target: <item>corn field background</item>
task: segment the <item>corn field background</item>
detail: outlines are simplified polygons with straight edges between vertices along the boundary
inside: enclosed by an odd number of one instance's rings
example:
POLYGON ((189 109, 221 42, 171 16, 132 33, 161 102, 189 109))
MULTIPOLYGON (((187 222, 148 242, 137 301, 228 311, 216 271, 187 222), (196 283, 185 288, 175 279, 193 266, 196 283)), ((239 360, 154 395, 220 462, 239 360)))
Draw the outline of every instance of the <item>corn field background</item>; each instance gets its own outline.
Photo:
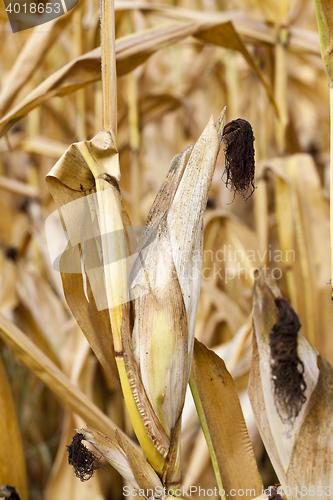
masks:
MULTIPOLYGON (((269 486, 279 482, 262 443, 247 393, 252 351, 252 291, 256 269, 265 265, 277 280, 280 291, 298 314, 305 336, 328 362, 333 364, 333 351, 329 222, 330 107, 327 80, 322 63, 315 9, 313 0, 158 0, 115 0, 118 112, 118 148, 120 155, 122 197, 134 226, 143 226, 156 195, 167 174, 172 157, 196 141, 212 115, 216 118, 226 105, 226 122, 242 117, 251 123, 255 135, 256 191, 247 201, 225 188, 224 155, 220 151, 204 217, 204 259, 200 297, 195 330, 196 338, 223 358, 235 382, 263 484, 269 486)), ((0 312, 30 340, 25 345, 18 330, 0 334, 0 484, 17 484, 22 499, 41 500, 121 500, 126 483, 109 464, 98 470, 89 482, 81 483, 68 465, 66 448, 77 428, 84 427, 91 412, 100 431, 107 433, 107 416, 135 440, 124 402, 96 358, 67 305, 61 285, 60 273, 52 268, 45 233, 45 219, 58 208, 44 179, 72 142, 89 140, 101 130, 102 110, 99 3, 95 0, 81 0, 76 8, 54 21, 16 34, 11 33, 3 1, 0 10, 0 312), (62 375, 53 375, 55 366, 62 375)), ((190 394, 185 403, 182 427, 182 485, 214 488, 216 482, 208 450, 190 394)), ((54 227, 54 242, 60 228, 54 227)))

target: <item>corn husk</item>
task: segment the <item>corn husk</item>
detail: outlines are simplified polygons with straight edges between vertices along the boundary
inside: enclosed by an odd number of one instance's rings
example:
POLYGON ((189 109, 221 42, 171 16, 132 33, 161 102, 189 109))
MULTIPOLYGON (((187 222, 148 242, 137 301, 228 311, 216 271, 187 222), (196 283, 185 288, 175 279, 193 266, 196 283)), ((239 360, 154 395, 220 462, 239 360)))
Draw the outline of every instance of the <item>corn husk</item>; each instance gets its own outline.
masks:
POLYGON ((310 486, 332 487, 333 483, 332 451, 333 443, 330 437, 332 430, 332 392, 333 370, 326 360, 317 353, 301 331, 298 334, 298 355, 304 365, 304 376, 306 383, 306 400, 294 421, 281 418, 276 406, 271 375, 271 360, 268 335, 279 318, 278 310, 274 300, 281 295, 272 277, 265 277, 260 270, 254 286, 253 297, 253 356, 249 388, 249 395, 263 441, 282 486, 289 500, 300 498, 301 486, 306 494, 303 498, 309 499, 313 496, 310 486))

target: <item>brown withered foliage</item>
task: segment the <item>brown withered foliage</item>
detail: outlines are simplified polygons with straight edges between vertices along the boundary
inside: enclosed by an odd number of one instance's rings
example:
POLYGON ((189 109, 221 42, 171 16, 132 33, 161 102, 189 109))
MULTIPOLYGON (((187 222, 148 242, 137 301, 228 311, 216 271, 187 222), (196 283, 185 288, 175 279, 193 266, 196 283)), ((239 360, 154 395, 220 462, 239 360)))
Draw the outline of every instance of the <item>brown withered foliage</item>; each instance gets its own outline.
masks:
POLYGON ((101 467, 95 463, 99 458, 85 446, 82 441, 85 437, 81 434, 76 433, 74 436, 71 443, 67 448, 68 454, 68 463, 73 466, 75 476, 83 482, 89 480, 93 476, 95 471, 101 467))
POLYGON ((277 410, 282 420, 289 420, 292 424, 300 412, 302 406, 306 400, 304 393, 306 389, 306 384, 304 378, 304 365, 298 355, 298 332, 301 326, 298 316, 291 307, 288 300, 279 296, 275 301, 279 310, 280 316, 279 321, 273 326, 269 336, 269 342, 271 353, 271 363, 272 379, 274 386, 274 393, 277 410), (287 417, 282 416, 286 413, 287 417))
POLYGON ((225 146, 224 150, 225 156, 225 162, 226 186, 234 191, 234 195, 238 194, 247 199, 252 195, 255 189, 254 180, 255 171, 254 150, 253 143, 255 139, 253 133, 252 127, 248 121, 239 118, 226 124, 223 131, 223 138, 225 142, 225 146))

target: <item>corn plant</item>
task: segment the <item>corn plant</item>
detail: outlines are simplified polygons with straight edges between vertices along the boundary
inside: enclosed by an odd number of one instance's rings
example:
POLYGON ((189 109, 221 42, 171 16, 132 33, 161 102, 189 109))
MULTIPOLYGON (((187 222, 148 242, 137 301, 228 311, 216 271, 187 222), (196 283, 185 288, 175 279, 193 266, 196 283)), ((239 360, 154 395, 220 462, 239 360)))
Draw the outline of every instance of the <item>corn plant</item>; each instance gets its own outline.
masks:
MULTIPOLYGON (((42 405, 48 406, 49 430, 62 429, 56 459, 43 447, 43 468, 29 466, 30 497, 39 498, 40 492, 32 493, 31 483, 43 483, 43 471, 51 471, 44 493, 46 500, 120 497, 138 494, 145 498, 201 496, 194 484, 216 497, 288 499, 330 497, 333 484, 331 434, 332 369, 331 308, 326 285, 330 275, 329 213, 326 193, 322 189, 319 167, 305 150, 313 136, 310 116, 326 127, 328 115, 322 68, 311 60, 321 54, 331 87, 331 5, 316 1, 321 50, 314 29, 314 9, 310 1, 299 2, 299 12, 287 2, 251 2, 255 21, 244 2, 236 2, 238 13, 217 0, 213 12, 178 1, 178 7, 154 2, 116 2, 105 0, 101 3, 101 48, 99 44, 95 1, 72 11, 22 39, 21 52, 2 87, 0 133, 4 136, 2 174, 9 165, 20 181, 0 174, 0 187, 6 194, 0 202, 4 215, 1 230, 3 240, 0 333, 3 342, 54 393, 65 408, 59 417, 59 407, 50 393, 43 393, 35 413, 11 374, 11 388, 2 361, 0 365, 3 442, 0 457, 0 496, 28 499, 24 445, 36 433, 47 434, 43 424, 24 424, 27 412, 44 415, 42 405), (42 73, 54 64, 51 46, 65 29, 74 40, 72 59, 44 79, 42 73), (205 95, 203 109, 216 113, 227 104, 216 121, 211 117, 206 125, 194 106, 205 95), (195 64, 187 68, 188 78, 182 81, 182 51, 194 55, 195 64), (259 473, 256 459, 265 450, 273 467, 259 473), (202 74, 211 79, 211 90, 199 93, 202 74), (310 97, 314 101, 304 110, 294 96, 310 97), (249 393, 253 412, 247 410, 245 390, 250 372, 249 393), (321 84, 317 93, 306 80, 307 75, 321 84), (37 169, 25 160, 41 156, 37 169), (162 65, 169 67, 168 77, 159 78, 162 65), (55 205, 41 180, 44 174, 55 205), (24 183, 16 165, 25 167, 24 183), (85 87, 101 79, 101 87, 85 87), (54 258, 51 266, 47 253, 47 245, 54 258), (179 118, 186 109, 188 123, 179 118), (275 268, 267 271, 274 255, 275 268), (194 404, 186 393, 189 384, 194 404), (189 134, 196 144, 188 147, 189 134), (45 219, 47 244, 43 229, 45 219)), ((35 377, 25 376, 25 395, 44 390, 35 377)), ((20 373, 10 352, 3 348, 8 373, 20 373)), ((9 61, 11 52, 7 35, 3 38, 9 61)), ((328 142, 317 137, 323 151, 328 142)))

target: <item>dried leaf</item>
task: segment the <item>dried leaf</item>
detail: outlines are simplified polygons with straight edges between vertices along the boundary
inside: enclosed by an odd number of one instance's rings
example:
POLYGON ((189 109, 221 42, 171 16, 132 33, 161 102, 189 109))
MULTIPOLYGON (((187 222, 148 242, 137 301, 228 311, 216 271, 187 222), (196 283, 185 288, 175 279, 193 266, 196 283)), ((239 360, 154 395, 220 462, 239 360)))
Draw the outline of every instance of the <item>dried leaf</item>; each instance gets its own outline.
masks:
MULTIPOLYGON (((221 12, 216 11, 212 12, 200 10, 192 10, 166 5, 158 5, 140 1, 134 4, 130 1, 122 0, 116 4, 116 9, 138 9, 155 13, 166 18, 180 21, 191 20, 219 21, 221 23, 231 21, 240 35, 250 39, 255 43, 266 43, 274 46, 276 43, 276 37, 268 22, 262 22, 247 16, 242 10, 229 10, 221 12)), ((307 29, 303 29, 297 26, 289 26, 289 34, 288 49, 294 52, 305 52, 313 54, 320 55, 320 47, 318 34, 314 31, 307 29)), ((274 11, 266 12, 266 20, 272 17, 271 21, 276 23, 276 11, 274 6, 274 11)), ((263 5, 259 1, 260 7, 266 8, 268 4, 263 5)))
MULTIPOLYGON (((302 425, 299 430, 297 436, 297 440, 294 445, 287 473, 287 484, 297 486, 298 490, 307 486, 309 492, 306 498, 312 498, 310 486, 322 486, 322 490, 327 494, 333 487, 333 441, 332 437, 333 425, 332 413, 333 409, 333 369, 322 356, 318 356, 318 365, 320 372, 318 382, 309 402, 306 411, 302 425)), ((288 493, 288 498, 293 498, 288 493)), ((285 492, 287 495, 288 491, 286 488, 285 492)))
MULTIPOLYGON (((232 47, 242 52, 248 62, 264 84, 268 91, 268 87, 250 55, 238 36, 231 23, 211 20, 206 22, 196 22, 178 23, 154 28, 116 40, 117 76, 122 76, 141 64, 151 55, 162 48, 176 43, 190 35, 197 35, 210 43, 216 43, 223 46, 232 47), (224 29, 228 30, 227 36, 223 37, 224 29), (214 28, 211 36, 209 32, 214 28)), ((16 122, 30 111, 52 97, 57 95, 61 96, 71 93, 88 84, 100 79, 100 47, 72 61, 49 77, 32 92, 19 104, 0 120, 0 138, 4 135, 16 122)))
POLYGON ((158 493, 158 488, 163 489, 161 481, 159 477, 140 452, 137 451, 124 436, 123 434, 118 434, 117 436, 121 446, 125 453, 127 457, 131 470, 138 485, 140 489, 145 490, 147 498, 151 497, 154 492, 158 493))
POLYGON ((249 66, 254 72, 262 83, 273 106, 278 114, 278 109, 273 94, 272 90, 252 57, 246 48, 235 28, 232 22, 227 22, 223 26, 210 27, 209 29, 203 30, 194 35, 206 43, 210 43, 241 52, 249 66))
POLYGON ((240 404, 235 385, 222 359, 202 344, 196 340, 193 358, 191 377, 191 388, 203 428, 211 454, 216 475, 221 478, 221 483, 226 493, 226 497, 234 495, 233 488, 236 492, 235 498, 240 500, 242 496, 238 492, 247 490, 247 496, 254 499, 262 490, 262 483, 257 467, 240 404))
POLYGON ((43 30, 38 26, 32 30, 32 33, 22 49, 5 81, 5 85, 2 87, 0 95, 0 111, 2 116, 6 113, 16 96, 33 74, 34 72, 42 62, 45 55, 69 21, 71 20, 71 16, 75 9, 73 7, 66 16, 61 16, 43 25, 43 30))
POLYGON ((85 394, 81 392, 47 356, 28 339, 21 330, 2 315, 0 315, 0 335, 3 340, 13 351, 22 362, 38 377, 68 406, 76 413, 80 415, 84 420, 114 438, 117 427, 85 394))
POLYGON ((82 331, 85 335, 91 347, 107 374, 110 378, 114 387, 121 393, 121 388, 115 360, 115 354, 113 344, 110 340, 112 337, 110 320, 109 315, 107 310, 98 310, 96 304, 88 276, 86 274, 86 281, 89 297, 89 303, 85 294, 82 274, 78 273, 62 273, 62 283, 66 300, 71 311, 82 331))
MULTIPOLYGON (((121 392, 119 377, 115 359, 115 354, 109 313, 106 304, 102 308, 101 303, 106 301, 105 283, 100 255, 100 235, 97 219, 92 219, 93 215, 91 206, 93 195, 89 198, 84 197, 84 193, 94 187, 95 183, 94 178, 82 154, 83 147, 88 156, 90 152, 94 155, 100 154, 102 158, 101 167, 114 153, 114 148, 110 148, 109 137, 106 132, 101 132, 98 137, 86 143, 72 144, 47 176, 47 183, 50 190, 57 203, 67 231, 71 236, 69 244, 73 247, 65 249, 60 259, 60 268, 65 297, 74 316, 100 362, 117 390, 121 392), (80 246, 84 252, 84 272, 81 268, 80 246), (88 296, 87 300, 84 288, 84 280, 86 284, 88 296)), ((98 161, 97 156, 91 156, 93 162, 98 161)))

